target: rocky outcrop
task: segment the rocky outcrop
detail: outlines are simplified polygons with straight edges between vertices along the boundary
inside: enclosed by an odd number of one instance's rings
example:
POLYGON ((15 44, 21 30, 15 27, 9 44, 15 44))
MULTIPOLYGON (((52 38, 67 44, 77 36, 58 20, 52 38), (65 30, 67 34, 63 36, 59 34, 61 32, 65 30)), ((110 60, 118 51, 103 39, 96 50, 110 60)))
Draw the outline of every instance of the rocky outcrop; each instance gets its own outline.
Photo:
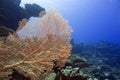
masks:
POLYGON ((0 26, 0 35, 1 37, 5 37, 6 36, 10 34, 8 33, 14 33, 14 31, 5 27, 6 26, 0 26))
POLYGON ((29 12, 29 15, 36 17, 38 17, 40 12, 44 10, 45 9, 36 4, 25 4, 25 10, 28 14, 29 12), (33 12, 33 10, 34 10, 34 11, 33 12))
POLYGON ((11 29, 16 30, 18 26, 18 22, 22 20, 23 18, 27 18, 28 19, 32 16, 37 16, 42 10, 46 10, 43 8, 42 8, 39 6, 35 4, 34 5, 26 4, 30 6, 26 6, 26 9, 24 9, 19 6, 21 1, 22 0, 0 0, 0 26, 6 26, 6 27, 11 29))

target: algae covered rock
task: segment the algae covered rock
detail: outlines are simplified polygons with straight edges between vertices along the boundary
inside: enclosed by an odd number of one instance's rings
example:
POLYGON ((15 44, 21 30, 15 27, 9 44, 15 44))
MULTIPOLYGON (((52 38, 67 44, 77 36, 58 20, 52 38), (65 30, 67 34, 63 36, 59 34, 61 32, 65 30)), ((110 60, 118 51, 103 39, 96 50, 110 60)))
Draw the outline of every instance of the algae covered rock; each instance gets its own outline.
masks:
POLYGON ((82 68, 87 67, 91 65, 91 63, 89 63, 86 59, 81 57, 78 55, 71 54, 71 55, 68 60, 66 64, 66 66, 69 66, 82 68))

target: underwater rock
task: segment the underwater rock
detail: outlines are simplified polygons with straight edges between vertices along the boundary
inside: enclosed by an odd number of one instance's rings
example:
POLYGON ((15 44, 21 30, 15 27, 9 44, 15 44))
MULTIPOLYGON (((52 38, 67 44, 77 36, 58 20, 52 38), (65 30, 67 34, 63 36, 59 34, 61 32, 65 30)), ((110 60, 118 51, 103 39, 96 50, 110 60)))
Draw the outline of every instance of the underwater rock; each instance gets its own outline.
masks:
POLYGON ((36 4, 25 4, 25 11, 28 13, 30 13, 28 14, 34 17, 38 17, 40 12, 43 11, 45 11, 45 9, 36 4), (33 12, 33 10, 34 10, 34 11, 33 12))
POLYGON ((19 6, 20 5, 21 0, 0 0, 0 26, 6 26, 7 28, 10 28, 10 29, 16 30, 18 26, 18 22, 21 21, 23 18, 26 18, 29 19, 31 16, 37 16, 36 14, 39 14, 42 10, 45 10, 44 8, 40 7, 37 5, 37 8, 36 8, 36 5, 30 6, 27 7, 27 11, 19 6), (29 13, 28 10, 29 9, 29 11, 32 11, 32 13, 29 13), (36 9, 34 9, 35 7, 36 9), (33 11, 33 9, 35 10, 33 11), (34 12, 34 14, 32 14, 34 12), (29 8, 30 7, 30 8, 29 8))
POLYGON ((0 37, 4 37, 8 35, 10 34, 8 33, 14 33, 14 31, 10 29, 5 27, 6 26, 0 26, 0 37))
POLYGON ((60 72, 61 72, 61 76, 62 80, 87 80, 88 79, 90 75, 82 73, 81 70, 82 69, 86 68, 87 67, 91 66, 89 62, 87 62, 87 60, 78 56, 78 55, 71 54, 71 55, 68 60, 64 68, 62 68, 60 72))
POLYGON ((87 61, 85 58, 80 57, 77 55, 71 54, 71 55, 68 60, 66 64, 66 66, 79 67, 80 69, 83 68, 88 67, 93 64, 90 63, 88 62, 87 61))
MULTIPOLYGON (((120 63, 120 58, 119 53, 120 55, 120 49, 119 44, 117 44, 105 41, 100 41, 96 43, 91 43, 89 44, 85 43, 85 44, 81 49, 80 47, 78 48, 76 47, 76 49, 73 49, 73 52, 80 50, 82 50, 82 51, 76 54, 72 53, 75 55, 77 55, 81 57, 86 59, 89 62, 93 64, 91 66, 80 68, 79 66, 80 70, 80 74, 83 75, 85 74, 90 75, 89 79, 87 80, 91 79, 90 80, 98 79, 96 80, 119 80, 120 78, 120 69, 119 71, 120 63)), ((73 40, 71 41, 72 45, 76 46, 79 45, 80 44, 75 44, 73 40)), ((74 59, 70 59, 71 64, 75 64, 73 62, 74 59)), ((79 60, 75 61, 77 60, 74 61, 76 62, 78 61, 79 63, 79 60)))
POLYGON ((11 70, 13 71, 12 74, 8 75, 10 77, 9 80, 32 80, 28 77, 25 77, 24 75, 20 73, 15 69, 11 70))
POLYGON ((53 71, 52 73, 50 73, 46 76, 45 80, 55 80, 56 75, 53 71))
POLYGON ((79 74, 79 67, 74 68, 71 66, 67 66, 66 68, 61 70, 61 79, 64 80, 87 80, 87 77, 83 77, 85 76, 79 74))
POLYGON ((20 5, 21 1, 22 0, 0 0, 0 8, 1 6, 5 6, 10 5, 8 6, 12 5, 11 6, 14 4, 15 5, 20 5))
POLYGON ((74 76, 71 77, 62 75, 62 78, 60 79, 65 80, 86 80, 88 79, 80 75, 74 76))

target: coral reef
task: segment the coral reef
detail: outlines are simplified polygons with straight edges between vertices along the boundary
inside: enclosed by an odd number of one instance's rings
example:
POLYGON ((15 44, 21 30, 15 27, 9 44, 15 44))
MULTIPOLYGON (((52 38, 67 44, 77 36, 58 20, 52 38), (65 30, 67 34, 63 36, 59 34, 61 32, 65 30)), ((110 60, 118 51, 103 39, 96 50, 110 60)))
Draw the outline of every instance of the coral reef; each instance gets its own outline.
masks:
MULTIPOLYGON (((45 15, 44 16, 33 19, 33 22, 27 20, 21 21, 21 23, 23 22, 23 27, 18 29, 18 30, 16 33, 12 34, 9 35, 6 40, 0 40, 0 79, 5 80, 7 80, 9 74, 10 76, 11 72, 15 72, 25 75, 22 77, 26 78, 30 78, 32 80, 37 80, 42 73, 51 71, 53 68, 54 67, 58 67, 60 68, 64 66, 67 60, 70 55, 71 49, 70 41, 71 29, 67 23, 63 18, 55 9, 50 9, 52 10, 47 10, 45 15), (29 24, 33 24, 34 25, 29 25, 29 24), (32 35, 31 33, 32 31, 32 35)), ((13 75, 12 75, 12 77, 15 76, 13 75)), ((19 26, 21 27, 21 25, 19 26)), ((15 77, 13 78, 14 79, 15 77)))
MULTIPOLYGON (((80 44, 76 44, 80 46, 80 47, 76 49, 82 48, 80 49, 81 51, 79 54, 78 51, 72 51, 78 53, 76 54, 73 53, 74 55, 79 56, 86 59, 86 60, 90 65, 92 62, 92 65, 84 67, 81 68, 82 65, 78 66, 80 65, 77 65, 75 66, 80 68, 80 71, 77 73, 80 74, 83 76, 86 75, 88 76, 88 80, 95 80, 93 79, 102 80, 119 80, 120 78, 120 71, 119 69, 120 65, 119 61, 120 63, 120 55, 119 57, 120 52, 120 48, 118 44, 113 43, 106 41, 98 41, 100 42, 92 43, 81 43, 83 44, 82 47, 80 42, 80 44)), ((67 61, 71 61, 77 59, 77 57, 73 57, 71 58, 73 59, 69 58, 70 60, 67 61)), ((72 44, 74 44, 74 45, 73 48, 75 48, 74 46, 76 46, 76 45, 72 40, 72 44)), ((70 63, 73 64, 75 63, 70 63)))

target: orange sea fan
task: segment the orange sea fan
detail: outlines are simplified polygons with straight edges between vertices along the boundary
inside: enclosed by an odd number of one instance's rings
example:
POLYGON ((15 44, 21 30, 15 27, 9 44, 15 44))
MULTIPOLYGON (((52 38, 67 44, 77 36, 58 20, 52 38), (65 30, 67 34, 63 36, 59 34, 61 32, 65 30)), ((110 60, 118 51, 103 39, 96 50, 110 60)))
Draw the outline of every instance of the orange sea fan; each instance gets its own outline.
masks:
POLYGON ((15 69, 17 70, 23 74, 27 76, 31 77, 32 80, 36 80, 42 72, 47 71, 51 71, 54 66, 64 67, 63 66, 67 60, 70 55, 71 48, 70 41, 71 28, 70 27, 69 28, 67 23, 57 11, 53 9, 49 10, 47 10, 45 15, 41 17, 38 17, 37 20, 33 18, 33 19, 32 23, 30 22, 32 21, 28 21, 27 25, 23 26, 24 27, 16 32, 18 33, 12 35, 12 34, 4 41, 0 41, 0 79, 2 79, 2 77, 6 77, 7 79, 7 75, 12 71, 10 70, 15 69), (54 63, 55 60, 58 63, 55 65, 54 63), (32 25, 28 25, 31 24, 34 24, 32 25), (5 49, 5 50, 2 49, 6 48, 5 49), (35 28, 38 27, 40 28, 35 28), (32 26, 32 30, 31 28, 32 26), (50 25, 51 24, 53 25, 50 25))

